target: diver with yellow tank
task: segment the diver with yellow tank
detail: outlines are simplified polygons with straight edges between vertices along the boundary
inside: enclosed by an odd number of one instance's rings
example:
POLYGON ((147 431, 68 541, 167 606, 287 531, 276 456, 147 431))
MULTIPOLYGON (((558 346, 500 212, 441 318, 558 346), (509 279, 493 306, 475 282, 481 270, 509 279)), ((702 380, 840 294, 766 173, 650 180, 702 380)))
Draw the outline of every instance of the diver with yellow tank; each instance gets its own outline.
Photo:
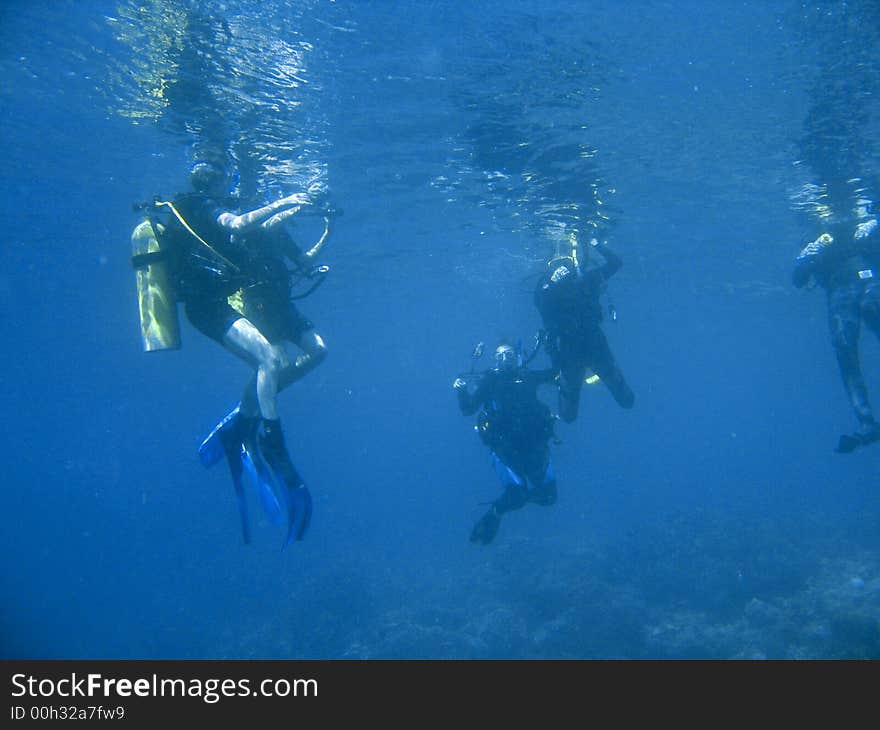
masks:
POLYGON ((292 285, 291 273, 314 280, 306 295, 321 282, 329 269, 311 264, 326 243, 330 232, 329 215, 325 215, 325 230, 316 244, 303 253, 282 224, 305 207, 316 206, 325 191, 322 185, 314 182, 305 193, 295 193, 241 214, 230 212, 226 195, 231 183, 227 164, 220 158, 198 160, 189 173, 193 191, 178 195, 171 201, 155 200, 142 208, 146 215, 132 233, 132 263, 136 271, 142 339, 145 352, 172 350, 181 347, 176 303, 183 303, 186 317, 195 328, 255 369, 239 404, 219 422, 198 448, 202 463, 208 467, 226 458, 238 497, 245 543, 250 541, 242 476, 247 469, 259 490, 262 503, 273 522, 288 526, 284 546, 303 538, 311 519, 311 495, 288 453, 277 408, 277 394, 319 365, 326 356, 326 345, 312 323, 300 313, 293 300, 292 285), (290 341, 302 351, 291 360, 284 347, 290 341), (293 262, 294 272, 287 268, 287 261, 293 262))

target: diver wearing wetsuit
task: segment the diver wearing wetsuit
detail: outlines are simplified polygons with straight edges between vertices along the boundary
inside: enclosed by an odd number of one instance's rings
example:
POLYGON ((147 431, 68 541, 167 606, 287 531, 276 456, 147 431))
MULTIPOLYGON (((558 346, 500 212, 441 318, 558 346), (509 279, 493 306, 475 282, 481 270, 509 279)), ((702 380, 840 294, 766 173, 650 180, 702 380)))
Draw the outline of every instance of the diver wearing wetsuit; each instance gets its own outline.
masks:
POLYGON ((877 219, 870 218, 853 227, 837 226, 804 247, 796 259, 792 277, 794 286, 802 288, 813 280, 826 290, 829 326, 833 346, 846 393, 859 424, 855 433, 842 435, 836 450, 840 453, 848 453, 859 447, 880 440, 880 426, 874 418, 860 364, 859 349, 860 326, 862 321, 880 339, 880 235, 877 231, 877 219))
POLYGON ((470 540, 475 543, 488 544, 495 538, 503 514, 521 508, 528 502, 546 506, 554 504, 557 496, 556 478, 553 471, 548 443, 553 436, 554 417, 547 406, 537 396, 538 386, 555 380, 555 371, 551 369, 533 371, 521 366, 517 352, 506 344, 496 349, 496 367, 482 374, 473 392, 469 391, 468 383, 461 376, 453 382, 462 414, 468 416, 480 409, 476 427, 482 440, 490 450, 494 467, 505 490, 473 528, 470 540))
POLYGON ((534 294, 534 303, 541 316, 546 334, 546 345, 553 364, 560 374, 559 397, 559 415, 565 422, 572 422, 577 418, 581 391, 588 368, 598 375, 621 407, 629 409, 634 405, 634 395, 617 364, 601 327, 603 315, 600 297, 605 282, 619 270, 623 262, 606 245, 595 243, 591 246, 604 259, 601 265, 590 267, 582 266, 578 260, 577 249, 573 247, 570 255, 554 257, 548 263, 548 270, 538 282, 534 294))

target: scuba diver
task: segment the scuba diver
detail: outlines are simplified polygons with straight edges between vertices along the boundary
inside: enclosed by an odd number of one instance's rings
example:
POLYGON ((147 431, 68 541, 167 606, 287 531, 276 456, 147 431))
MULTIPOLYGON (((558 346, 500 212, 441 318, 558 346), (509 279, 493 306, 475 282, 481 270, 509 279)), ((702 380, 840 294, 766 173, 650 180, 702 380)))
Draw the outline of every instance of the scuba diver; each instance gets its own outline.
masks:
MULTIPOLYGON (((570 252, 558 253, 547 262, 547 270, 538 281, 534 294, 534 302, 542 318, 547 349, 554 367, 559 373, 559 415, 566 422, 572 422, 577 418, 581 391, 588 369, 603 381, 618 404, 625 409, 633 408, 635 398, 615 360, 601 326, 603 313, 600 296, 608 279, 620 269, 622 261, 605 245, 592 238, 589 248, 601 255, 602 263, 592 266, 579 260, 577 239, 572 238, 570 252)), ((612 318, 617 318, 612 308, 612 318)))
POLYGON ((880 338, 880 236, 877 232, 877 219, 862 209, 856 225, 837 224, 803 248, 796 259, 792 277, 794 286, 800 288, 817 283, 826 291, 830 334, 844 388, 859 425, 854 433, 840 435, 836 453, 849 453, 860 447, 880 440, 880 427, 873 414, 859 360, 860 325, 862 321, 880 338))
POLYGON ((522 355, 510 345, 501 343, 495 351, 496 366, 480 374, 473 373, 458 376, 453 383, 462 415, 470 416, 480 409, 475 428, 484 444, 489 448, 495 470, 504 488, 503 493, 475 525, 470 536, 471 543, 487 545, 495 539, 503 514, 522 508, 528 501, 545 506, 554 505, 557 495, 556 479, 553 471, 548 443, 554 436, 555 417, 546 404, 537 397, 538 386, 555 380, 555 370, 530 370, 526 366, 537 350, 524 362, 522 355), (476 381, 472 392, 468 380, 476 381))
MULTIPOLYGON (((204 159, 194 164, 189 177, 194 192, 177 195, 170 204, 155 200, 150 209, 154 218, 158 209, 171 212, 164 223, 151 222, 157 246, 169 268, 175 299, 183 302, 187 319, 195 328, 253 367, 255 371, 239 402, 200 444, 199 455, 206 468, 226 458, 238 497, 245 543, 250 541, 242 481, 243 470, 247 470, 260 493, 264 508, 275 523, 289 527, 283 547, 303 538, 310 521, 312 508, 310 493, 288 453, 277 408, 277 394, 322 363, 328 349, 310 321, 300 313, 291 298, 291 274, 285 260, 290 260, 300 276, 319 277, 308 293, 322 281, 328 267, 310 267, 329 237, 329 217, 322 238, 304 254, 281 224, 305 206, 313 205, 324 189, 315 183, 305 193, 290 195, 242 214, 232 213, 226 196, 231 178, 223 161, 204 159), (298 346, 303 353, 291 361, 285 349, 285 341, 298 346)), ((140 255, 136 246, 135 267, 151 266, 150 251, 140 255)), ((142 327, 145 331, 144 297, 141 293, 142 327)))

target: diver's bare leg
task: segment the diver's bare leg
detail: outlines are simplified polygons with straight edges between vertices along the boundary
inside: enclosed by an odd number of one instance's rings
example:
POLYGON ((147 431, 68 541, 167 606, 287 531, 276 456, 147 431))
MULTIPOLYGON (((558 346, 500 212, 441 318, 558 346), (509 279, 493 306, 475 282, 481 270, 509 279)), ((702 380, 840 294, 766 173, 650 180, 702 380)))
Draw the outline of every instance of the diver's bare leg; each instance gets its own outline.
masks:
POLYGON ((327 348, 321 336, 313 329, 309 329, 302 334, 295 344, 303 351, 293 363, 289 363, 280 373, 279 384, 279 389, 282 390, 303 377, 323 362, 327 354, 327 348))
MULTIPOLYGON (((264 419, 278 420, 277 399, 281 372, 290 366, 287 356, 282 347, 271 344, 247 318, 241 318, 235 321, 224 336, 223 343, 229 350, 252 365, 256 367, 256 400, 259 412, 264 419)), ((248 398, 251 391, 250 387, 243 398, 248 398)), ((253 409, 252 401, 247 405, 253 409)))

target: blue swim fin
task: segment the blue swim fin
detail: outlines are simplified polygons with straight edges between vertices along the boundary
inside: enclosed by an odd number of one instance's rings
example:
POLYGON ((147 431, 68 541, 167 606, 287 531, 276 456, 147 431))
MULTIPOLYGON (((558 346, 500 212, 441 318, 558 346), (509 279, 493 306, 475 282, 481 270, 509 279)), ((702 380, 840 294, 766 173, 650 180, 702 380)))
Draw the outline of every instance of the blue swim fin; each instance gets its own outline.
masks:
POLYGON ((310 524, 312 512, 312 499, 309 491, 305 484, 301 484, 289 490, 289 511, 288 534, 284 545, 285 549, 292 542, 302 540, 310 524))
POLYGON ((869 445, 880 440, 880 426, 874 424, 867 427, 863 428, 851 435, 845 434, 840 436, 838 445, 835 450, 837 453, 846 454, 850 453, 861 447, 869 445))
POLYGON ((239 447, 239 456, 231 454, 227 456, 230 471, 232 478, 238 504, 241 521, 243 540, 245 544, 250 544, 251 538, 249 526, 247 502, 243 484, 242 475, 243 471, 242 466, 241 447, 239 447))
POLYGON ((294 542, 303 538, 311 520, 312 508, 311 495, 302 478, 293 464, 287 451, 279 423, 272 425, 271 430, 264 427, 264 432, 258 441, 260 453, 276 478, 276 483, 283 487, 279 492, 285 499, 288 530, 282 549, 294 542))
POLYGON ((251 540, 243 475, 246 470, 268 519, 277 526, 287 525, 287 534, 283 548, 287 547, 291 542, 302 539, 310 523, 312 511, 312 502, 310 493, 284 450, 274 468, 265 457, 257 436, 257 419, 252 426, 240 418, 240 403, 217 424, 199 446, 200 462, 208 469, 225 457, 231 474, 241 517, 244 542, 249 544, 251 540))
POLYGON ((244 543, 248 545, 251 541, 247 504, 243 481, 244 466, 243 462, 244 452, 240 436, 241 422, 239 416, 239 405, 235 406, 214 428, 199 446, 199 455, 202 465, 209 469, 225 457, 233 483, 240 515, 244 543))
POLYGON ((253 488, 257 492, 264 511, 271 522, 278 527, 283 526, 286 520, 287 507, 276 493, 276 478, 260 453, 254 441, 248 437, 242 447, 242 462, 249 475, 253 488))
POLYGON ((310 493, 303 480, 287 454, 285 453, 281 459, 275 472, 283 482, 287 499, 288 532, 282 549, 288 547, 292 542, 302 540, 310 523, 312 512, 312 501, 310 493))
POLYGON ((202 464, 208 469, 227 456, 227 446, 225 441, 231 441, 239 425, 238 417, 241 404, 237 404, 224 418, 220 420, 214 428, 203 441, 199 448, 199 456, 202 464))

